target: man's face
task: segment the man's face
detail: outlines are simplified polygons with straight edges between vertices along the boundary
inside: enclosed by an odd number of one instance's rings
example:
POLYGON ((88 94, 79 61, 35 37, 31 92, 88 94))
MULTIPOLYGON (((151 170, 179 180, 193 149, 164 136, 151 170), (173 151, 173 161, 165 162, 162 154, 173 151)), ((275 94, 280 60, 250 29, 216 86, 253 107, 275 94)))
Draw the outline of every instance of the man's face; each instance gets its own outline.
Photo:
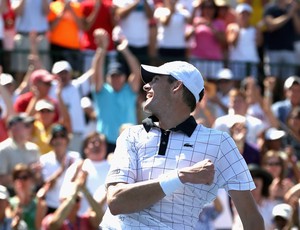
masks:
POLYGON ((41 80, 39 80, 35 85, 40 97, 45 97, 47 96, 51 86, 51 82, 45 82, 41 80))
POLYGON ((30 123, 25 123, 20 121, 11 125, 9 129, 13 138, 20 141, 24 141, 29 140, 32 124, 30 123))
POLYGON ((113 74, 108 77, 108 83, 112 86, 114 90, 118 92, 119 91, 121 90, 124 85, 126 81, 126 77, 125 74, 117 73, 113 74))
POLYGON ((286 95, 287 93, 287 98, 289 98, 292 104, 292 105, 296 105, 300 106, 300 85, 298 84, 294 84, 294 85, 290 87, 291 88, 287 90, 286 95))
POLYGON ((57 74, 58 78, 61 82, 64 87, 65 85, 66 87, 67 83, 68 85, 71 79, 71 73, 69 71, 65 70, 62 71, 57 74))
POLYGON ((104 140, 102 140, 99 136, 95 136, 90 139, 89 139, 85 148, 84 151, 87 157, 88 158, 93 161, 100 161, 104 159, 106 154, 106 144, 104 140))
POLYGON ((143 88, 146 92, 146 100, 144 106, 144 110, 152 113, 153 114, 158 114, 162 107, 163 108, 168 107, 168 105, 171 100, 171 85, 169 81, 167 76, 158 76, 158 75, 153 77, 152 81, 146 84, 143 88))

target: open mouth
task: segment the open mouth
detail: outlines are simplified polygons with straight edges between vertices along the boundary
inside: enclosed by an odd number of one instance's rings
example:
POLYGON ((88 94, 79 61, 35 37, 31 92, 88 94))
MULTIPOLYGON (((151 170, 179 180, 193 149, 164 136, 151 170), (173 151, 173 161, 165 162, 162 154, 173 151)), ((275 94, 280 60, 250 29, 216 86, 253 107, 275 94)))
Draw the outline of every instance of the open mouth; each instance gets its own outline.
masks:
POLYGON ((153 93, 148 92, 146 95, 146 99, 148 99, 153 97, 153 93))

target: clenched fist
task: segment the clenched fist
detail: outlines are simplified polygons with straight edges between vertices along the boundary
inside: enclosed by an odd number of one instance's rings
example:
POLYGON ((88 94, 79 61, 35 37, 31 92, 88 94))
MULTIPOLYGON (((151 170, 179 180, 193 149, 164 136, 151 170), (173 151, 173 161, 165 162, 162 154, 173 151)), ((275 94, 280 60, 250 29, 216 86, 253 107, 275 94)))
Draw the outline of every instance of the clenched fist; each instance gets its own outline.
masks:
POLYGON ((182 183, 202 184, 208 185, 212 184, 214 177, 215 172, 214 165, 211 161, 211 160, 206 159, 204 160, 199 162, 191 166, 183 168, 178 170, 178 174, 180 179, 182 183))

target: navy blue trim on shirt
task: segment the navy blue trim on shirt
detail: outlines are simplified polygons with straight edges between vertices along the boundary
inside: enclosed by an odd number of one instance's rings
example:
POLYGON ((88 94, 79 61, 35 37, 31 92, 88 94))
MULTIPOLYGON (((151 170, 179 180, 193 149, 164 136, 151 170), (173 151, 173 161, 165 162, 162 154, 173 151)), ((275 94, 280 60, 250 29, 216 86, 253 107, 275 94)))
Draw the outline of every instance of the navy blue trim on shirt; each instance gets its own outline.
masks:
MULTIPOLYGON (((186 120, 175 127, 170 129, 170 131, 180 132, 178 131, 180 131, 184 133, 188 136, 190 137, 196 128, 197 124, 197 123, 193 116, 188 117, 186 120)), ((150 116, 142 121, 142 123, 147 133, 148 132, 149 132, 151 128, 155 127, 160 128, 153 122, 157 122, 159 121, 157 117, 155 116, 150 116)))
POLYGON ((169 138, 171 131, 176 132, 182 132, 188 136, 189 137, 190 137, 196 128, 197 124, 193 116, 191 116, 183 122, 177 126, 168 130, 164 130, 158 127, 154 122, 155 122, 159 121, 157 117, 153 116, 150 116, 142 121, 142 123, 147 133, 148 132, 149 132, 151 128, 155 127, 160 129, 161 133, 161 137, 160 142, 158 155, 165 155, 167 149, 169 138))

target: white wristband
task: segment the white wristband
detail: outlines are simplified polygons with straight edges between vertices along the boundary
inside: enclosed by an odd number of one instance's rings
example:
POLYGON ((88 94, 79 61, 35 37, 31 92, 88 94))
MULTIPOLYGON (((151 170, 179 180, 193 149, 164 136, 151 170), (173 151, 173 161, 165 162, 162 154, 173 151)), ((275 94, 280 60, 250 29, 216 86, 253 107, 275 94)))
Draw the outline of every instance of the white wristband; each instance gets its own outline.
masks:
POLYGON ((170 195, 179 188, 183 185, 183 184, 179 178, 177 170, 174 170, 169 173, 161 175, 159 178, 159 183, 162 189, 166 196, 170 195))

